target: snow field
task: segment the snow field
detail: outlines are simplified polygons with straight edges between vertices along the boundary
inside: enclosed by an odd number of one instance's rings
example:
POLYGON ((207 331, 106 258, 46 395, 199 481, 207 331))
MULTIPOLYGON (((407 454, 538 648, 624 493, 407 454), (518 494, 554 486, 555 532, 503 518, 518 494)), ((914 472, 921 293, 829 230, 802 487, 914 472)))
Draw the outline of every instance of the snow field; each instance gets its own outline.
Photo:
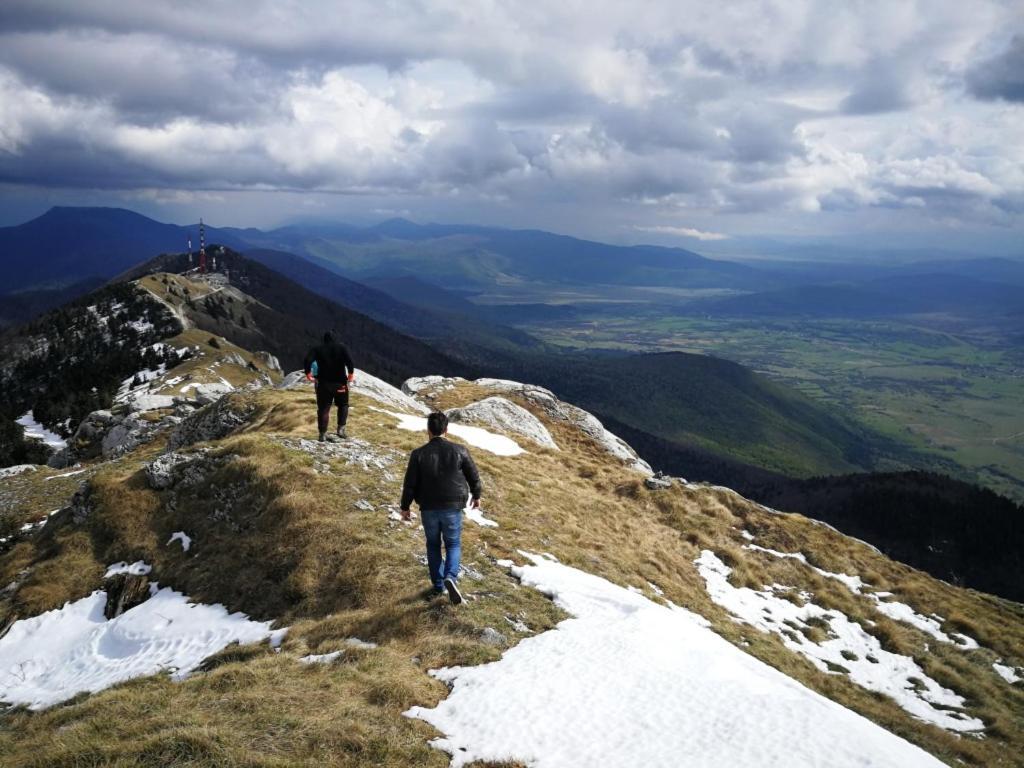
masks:
POLYGON ((549 595, 572 616, 552 630, 521 641, 498 661, 481 666, 438 669, 431 674, 451 685, 450 695, 435 708, 414 707, 404 714, 426 721, 445 734, 431 743, 450 754, 453 768, 478 760, 520 760, 538 768, 621 766, 744 768, 750 766, 937 767, 942 764, 925 752, 748 655, 712 632, 704 619, 682 608, 662 605, 605 580, 540 556, 526 555, 531 564, 519 568, 505 561, 522 583, 549 595))
MULTIPOLYGON (((184 594, 153 584, 149 600, 108 621, 104 616, 106 594, 103 590, 44 614, 16 622, 0 641, 0 701, 25 705, 36 710, 60 703, 83 691, 96 692, 133 678, 169 671, 177 681, 186 678, 203 660, 233 642, 250 643, 270 638, 278 646, 286 630, 270 630, 270 622, 253 622, 241 613, 229 614, 223 606, 190 603, 184 594)), ((120 562, 107 571, 118 573, 133 567, 120 562)))
POLYGON ((964 699, 952 690, 944 688, 926 674, 912 658, 883 650, 880 641, 840 611, 825 609, 810 602, 798 606, 774 593, 787 587, 773 585, 763 590, 735 587, 727 581, 732 570, 709 550, 703 550, 696 562, 711 599, 739 620, 765 632, 779 635, 787 648, 804 656, 822 671, 845 671, 853 682, 867 689, 888 695, 905 710, 919 719, 955 732, 979 731, 985 727, 983 721, 949 709, 963 709, 964 699), (828 638, 820 643, 813 642, 800 631, 815 626, 827 626, 828 638))

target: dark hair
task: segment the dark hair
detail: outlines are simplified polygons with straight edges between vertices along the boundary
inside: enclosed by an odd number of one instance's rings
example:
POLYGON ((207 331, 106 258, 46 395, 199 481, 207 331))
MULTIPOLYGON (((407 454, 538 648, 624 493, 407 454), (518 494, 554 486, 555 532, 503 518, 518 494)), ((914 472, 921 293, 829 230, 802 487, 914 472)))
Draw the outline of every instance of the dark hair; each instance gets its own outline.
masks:
POLYGON ((434 436, 440 436, 444 434, 447 429, 449 420, 445 413, 441 412, 432 412, 427 419, 427 424, 429 432, 434 436))
POLYGON ((323 334, 323 343, 329 343, 333 342, 333 337, 332 332, 328 331, 323 334))

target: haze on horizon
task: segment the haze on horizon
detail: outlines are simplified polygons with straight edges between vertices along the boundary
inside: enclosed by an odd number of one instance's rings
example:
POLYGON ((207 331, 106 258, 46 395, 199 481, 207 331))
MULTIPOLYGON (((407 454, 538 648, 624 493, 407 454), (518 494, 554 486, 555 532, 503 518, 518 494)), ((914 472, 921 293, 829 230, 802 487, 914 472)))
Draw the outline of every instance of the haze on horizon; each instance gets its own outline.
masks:
POLYGON ((715 9, 698 2, 524 4, 433 2, 386 8, 375 2, 317 3, 124 4, 110 0, 6 0, 0 7, 0 225, 20 223, 55 205, 120 205, 164 221, 210 220, 222 225, 270 227, 309 218, 368 222, 399 215, 415 220, 541 228, 613 242, 653 242, 724 254, 757 236, 914 248, 943 247, 982 253, 1020 254, 1024 231, 1024 3, 1012 0, 834 3, 746 1, 715 9))

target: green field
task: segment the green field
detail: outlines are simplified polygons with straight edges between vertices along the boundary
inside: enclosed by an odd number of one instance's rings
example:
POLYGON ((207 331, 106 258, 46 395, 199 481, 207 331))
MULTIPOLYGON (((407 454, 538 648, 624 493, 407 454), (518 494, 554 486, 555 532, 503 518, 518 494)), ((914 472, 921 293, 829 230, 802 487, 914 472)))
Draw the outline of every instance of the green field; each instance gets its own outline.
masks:
POLYGON ((634 305, 614 312, 605 307, 568 324, 531 326, 527 330, 552 343, 567 347, 652 351, 676 350, 711 354, 739 362, 842 410, 880 435, 878 469, 911 467, 935 469, 977 482, 1018 500, 1024 500, 1024 353, 991 330, 970 329, 956 334, 902 321, 702 319, 634 305))

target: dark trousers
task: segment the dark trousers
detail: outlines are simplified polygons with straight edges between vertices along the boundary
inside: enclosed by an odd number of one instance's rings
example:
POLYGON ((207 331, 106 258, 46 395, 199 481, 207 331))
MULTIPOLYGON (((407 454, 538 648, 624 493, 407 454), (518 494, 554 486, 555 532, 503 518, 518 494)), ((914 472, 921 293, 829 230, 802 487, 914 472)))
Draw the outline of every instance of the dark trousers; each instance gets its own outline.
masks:
POLYGON ((338 428, 344 427, 347 421, 349 406, 349 398, 348 387, 346 383, 338 383, 326 382, 318 380, 316 386, 318 428, 321 433, 328 431, 332 404, 338 407, 338 428))

